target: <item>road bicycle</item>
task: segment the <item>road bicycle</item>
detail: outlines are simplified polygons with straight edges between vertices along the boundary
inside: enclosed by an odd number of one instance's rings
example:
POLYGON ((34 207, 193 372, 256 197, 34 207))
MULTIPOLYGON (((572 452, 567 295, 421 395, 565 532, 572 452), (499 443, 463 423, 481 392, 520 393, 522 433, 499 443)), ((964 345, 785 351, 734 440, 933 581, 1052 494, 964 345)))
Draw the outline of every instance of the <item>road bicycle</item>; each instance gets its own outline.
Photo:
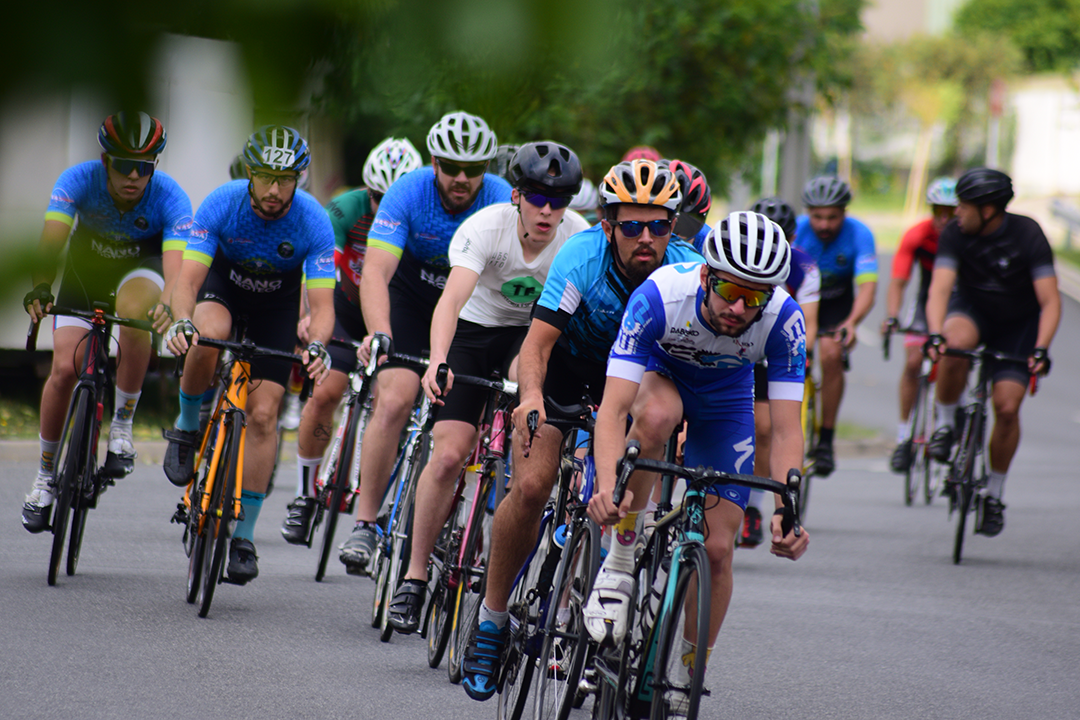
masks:
MULTIPOLYGON (((229 352, 229 357, 221 366, 218 374, 224 385, 202 436, 194 465, 196 469, 171 521, 184 526, 183 544, 189 560, 186 601, 199 606, 198 617, 207 618, 218 583, 231 582, 224 572, 228 555, 227 541, 230 535, 231 524, 243 518, 241 499, 246 428, 246 403, 251 384, 251 362, 258 357, 271 357, 302 363, 300 355, 257 346, 247 338, 237 341, 199 337, 197 345, 229 352)), ((242 328, 236 334, 243 336, 242 328)))
MULTIPOLYGON (((987 405, 991 391, 991 372, 993 362, 1014 363, 1027 368, 1028 358, 1010 355, 983 348, 972 350, 946 348, 943 354, 972 360, 976 365, 976 381, 969 391, 967 399, 957 411, 958 439, 945 482, 945 492, 949 498, 949 513, 956 512, 956 527, 953 550, 953 562, 958 565, 961 561, 968 514, 975 509, 973 501, 979 490, 986 485, 987 479, 986 427, 988 414, 987 405)), ((1033 396, 1037 388, 1037 375, 1031 374, 1029 382, 1029 390, 1033 396)))
MULTIPOLYGON (((384 510, 380 512, 376 528, 379 536, 366 570, 376 582, 372 608, 372 627, 379 629, 381 642, 388 642, 395 631, 389 623, 388 607, 408 567, 411 545, 410 541, 415 495, 418 479, 431 453, 431 430, 436 418, 437 408, 421 389, 405 431, 405 441, 392 471, 384 502, 384 510)), ((421 372, 429 365, 426 358, 391 353, 388 359, 397 367, 410 367, 421 372)), ((435 380, 442 389, 447 381, 447 373, 441 368, 435 380)))
MULTIPOLYGON (((807 512, 812 478, 818 475, 814 453, 820 441, 822 422, 821 393, 821 381, 813 374, 813 352, 808 352, 805 373, 804 396, 801 412, 801 422, 803 427, 805 448, 801 490, 799 494, 800 504, 800 516, 804 518, 807 512)), ((841 345, 841 362, 844 373, 850 370, 850 353, 842 344, 846 336, 846 331, 819 331, 818 337, 837 337, 841 345)))
POLYGON ((671 462, 638 458, 641 446, 631 440, 623 458, 612 501, 621 502, 630 474, 636 470, 661 473, 662 494, 658 509, 659 520, 635 563, 633 601, 629 604, 628 635, 620 647, 602 647, 594 660, 597 685, 592 718, 697 718, 701 697, 708 694, 704 687, 710 616, 710 563, 704 544, 706 533, 705 516, 708 489, 715 484, 737 484, 780 494, 783 502, 783 533, 801 534, 799 499, 801 480, 799 469, 789 470, 786 484, 758 476, 727 473, 703 467, 687 468, 671 462), (681 650, 684 637, 693 644, 690 682, 680 677, 685 660, 681 650), (671 503, 675 476, 685 478, 688 484, 681 505, 673 509, 671 503))
MULTIPOLYGON (((67 539, 66 575, 73 576, 77 569, 89 509, 95 508, 102 493, 128 472, 121 465, 108 462, 98 468, 98 446, 104 409, 114 383, 109 370, 109 353, 112 326, 117 325, 152 332, 152 324, 147 321, 119 317, 108 313, 108 303, 96 302, 92 311, 60 307, 52 307, 48 314, 81 318, 90 323, 90 330, 80 344, 83 348, 80 373, 69 404, 58 451, 52 490, 55 497, 52 524, 52 542, 47 579, 50 587, 56 583, 67 539)), ((40 323, 32 323, 27 337, 27 351, 34 351, 40 323)))
POLYGON ((455 374, 454 385, 471 385, 487 389, 488 393, 478 430, 477 442, 460 475, 451 509, 433 554, 429 574, 434 583, 422 627, 422 634, 428 642, 428 665, 437 668, 449 648, 448 675, 451 682, 460 683, 463 673, 462 662, 472 623, 477 616, 483 593, 487 552, 490 541, 492 517, 505 492, 510 431, 509 413, 517 399, 517 383, 504 379, 494 380, 455 374))

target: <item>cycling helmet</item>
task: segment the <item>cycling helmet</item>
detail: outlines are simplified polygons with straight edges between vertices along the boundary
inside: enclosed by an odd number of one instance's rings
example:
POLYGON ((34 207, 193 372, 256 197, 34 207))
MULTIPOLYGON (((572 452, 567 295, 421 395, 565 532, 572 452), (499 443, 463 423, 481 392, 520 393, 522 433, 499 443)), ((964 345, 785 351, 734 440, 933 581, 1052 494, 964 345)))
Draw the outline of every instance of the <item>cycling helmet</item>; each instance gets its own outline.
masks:
POLYGON ((130 157, 157 156, 165 149, 167 141, 165 129, 159 120, 143 112, 121 112, 107 117, 99 128, 98 141, 104 152, 117 156, 130 157))
POLYGON ((231 180, 243 179, 246 178, 246 165, 244 162, 242 155, 236 155, 230 165, 229 172, 231 180))
POLYGON ((621 162, 627 162, 638 159, 646 160, 650 160, 654 162, 659 162, 662 158, 661 154, 653 147, 644 145, 640 145, 632 148, 626 152, 622 158, 621 162))
POLYGON ((782 199, 777 197, 759 199, 752 207, 751 211, 765 216, 779 225, 784 232, 787 239, 793 239, 796 231, 796 215, 792 207, 782 199))
POLYGON ((957 182, 955 188, 957 199, 977 205, 994 205, 1003 209, 1014 196, 1011 180, 1008 175, 1000 171, 987 168, 975 168, 964 173, 957 182))
POLYGON ((634 160, 620 163, 612 167, 602 181, 599 188, 601 204, 605 206, 622 203, 661 206, 673 213, 677 212, 681 204, 682 196, 679 184, 669 167, 663 166, 652 160, 634 160))
POLYGON ((927 189, 926 200, 929 205, 946 206, 956 207, 958 204, 958 199, 956 193, 956 181, 951 178, 945 177, 940 177, 930 182, 927 189))
POLYGON ((811 179, 805 186, 802 196, 803 204, 807 207, 845 207, 851 202, 851 190, 847 183, 834 176, 820 176, 811 179))
POLYGON ((497 154, 497 137, 484 120, 477 116, 461 111, 445 114, 431 129, 427 137, 427 148, 432 156, 458 162, 475 162, 492 160, 497 154))
POLYGON ((711 204, 711 191, 704 175, 701 171, 688 163, 678 160, 671 160, 668 167, 674 174, 679 184, 683 199, 679 214, 677 229, 680 237, 693 238, 704 226, 711 204))
POLYGON ((774 285, 780 285, 787 280, 790 269, 791 248, 779 225, 760 213, 743 211, 731 213, 709 232, 704 244, 704 256, 708 265, 715 269, 727 272, 743 280, 774 285))
POLYGON ((569 208, 576 211, 591 212, 595 212, 599 203, 599 195, 596 187, 588 178, 583 178, 580 191, 574 196, 570 203, 569 208))
POLYGON ((297 130, 283 125, 267 125, 256 130, 249 138, 243 154, 245 163, 251 168, 284 171, 292 170, 299 173, 310 165, 310 153, 307 143, 297 130))
POLYGON ((362 175, 364 184, 370 189, 385 194, 391 185, 403 175, 424 165, 422 157, 408 139, 391 137, 383 140, 371 152, 364 163, 362 175))
POLYGON ((495 174, 510 182, 510 177, 509 170, 511 161, 520 146, 515 144, 498 145, 495 156, 491 163, 488 172, 495 174))
POLYGON ((522 191, 539 193, 552 197, 572 198, 581 189, 583 176, 580 162, 576 154, 564 145, 548 141, 541 141, 523 144, 514 155, 509 165, 509 180, 512 186, 522 191))

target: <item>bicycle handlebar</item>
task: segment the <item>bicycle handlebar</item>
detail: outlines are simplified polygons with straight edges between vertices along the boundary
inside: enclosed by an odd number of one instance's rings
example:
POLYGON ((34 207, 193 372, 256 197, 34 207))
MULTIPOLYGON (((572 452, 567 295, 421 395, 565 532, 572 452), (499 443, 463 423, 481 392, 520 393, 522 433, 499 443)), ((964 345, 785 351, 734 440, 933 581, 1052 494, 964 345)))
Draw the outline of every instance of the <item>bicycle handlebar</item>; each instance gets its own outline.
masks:
MULTIPOLYGON (((1021 365, 1026 369, 1028 368, 1028 358, 999 352, 995 350, 985 349, 966 350, 946 347, 942 354, 950 356, 982 361, 991 360, 1021 365)), ((1029 372, 1029 380, 1028 384, 1030 394, 1034 396, 1037 392, 1038 382, 1038 374, 1029 372)))
MULTIPOLYGON (((85 310, 65 307, 53 306, 47 314, 54 315, 76 317, 89 321, 93 324, 107 324, 118 325, 146 331, 153 332, 153 326, 150 321, 131 318, 125 318, 107 313, 103 307, 98 307, 94 310, 85 310)), ((27 334, 26 350, 31 352, 36 350, 36 343, 40 322, 31 322, 27 334)), ((104 305, 104 303, 95 303, 95 305, 104 305)))

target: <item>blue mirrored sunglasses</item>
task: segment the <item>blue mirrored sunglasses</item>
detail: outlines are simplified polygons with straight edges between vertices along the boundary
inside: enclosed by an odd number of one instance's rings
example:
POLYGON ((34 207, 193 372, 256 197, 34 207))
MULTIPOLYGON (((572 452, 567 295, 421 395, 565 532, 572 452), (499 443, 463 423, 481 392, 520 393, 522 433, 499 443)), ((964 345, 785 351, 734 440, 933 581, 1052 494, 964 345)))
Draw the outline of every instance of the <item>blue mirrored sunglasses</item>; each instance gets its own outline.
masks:
POLYGON ((640 236, 646 226, 647 226, 652 237, 664 237, 669 235, 672 229, 672 222, 667 219, 659 219, 646 222, 640 221, 620 221, 615 223, 620 229, 625 238, 636 238, 640 236))

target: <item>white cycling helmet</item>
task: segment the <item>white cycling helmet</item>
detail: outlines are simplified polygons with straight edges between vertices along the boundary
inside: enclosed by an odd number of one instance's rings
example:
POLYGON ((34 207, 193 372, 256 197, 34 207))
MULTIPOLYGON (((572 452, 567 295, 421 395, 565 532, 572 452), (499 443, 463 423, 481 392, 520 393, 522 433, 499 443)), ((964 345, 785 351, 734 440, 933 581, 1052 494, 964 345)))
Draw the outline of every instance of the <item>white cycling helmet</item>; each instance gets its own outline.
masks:
POLYGON ((424 165, 422 157, 408 139, 391 137, 384 140, 372 150, 365 162, 362 175, 364 183, 368 188, 384 194, 397 179, 408 172, 424 165))
POLYGON ((583 178, 581 188, 577 194, 573 197, 569 206, 570 210, 580 211, 595 212, 599 203, 599 195, 596 187, 588 178, 583 178))
POLYGON ((752 282, 779 285, 787 280, 790 270, 791 249, 782 229, 779 225, 762 214, 748 211, 741 211, 730 214, 710 231, 704 243, 704 256, 708 265, 715 269, 727 272, 739 278, 752 282))
POLYGON ((498 146, 496 136, 482 118, 462 111, 445 114, 430 130, 427 137, 427 148, 432 156, 460 162, 472 162, 489 161, 495 157, 498 146))

